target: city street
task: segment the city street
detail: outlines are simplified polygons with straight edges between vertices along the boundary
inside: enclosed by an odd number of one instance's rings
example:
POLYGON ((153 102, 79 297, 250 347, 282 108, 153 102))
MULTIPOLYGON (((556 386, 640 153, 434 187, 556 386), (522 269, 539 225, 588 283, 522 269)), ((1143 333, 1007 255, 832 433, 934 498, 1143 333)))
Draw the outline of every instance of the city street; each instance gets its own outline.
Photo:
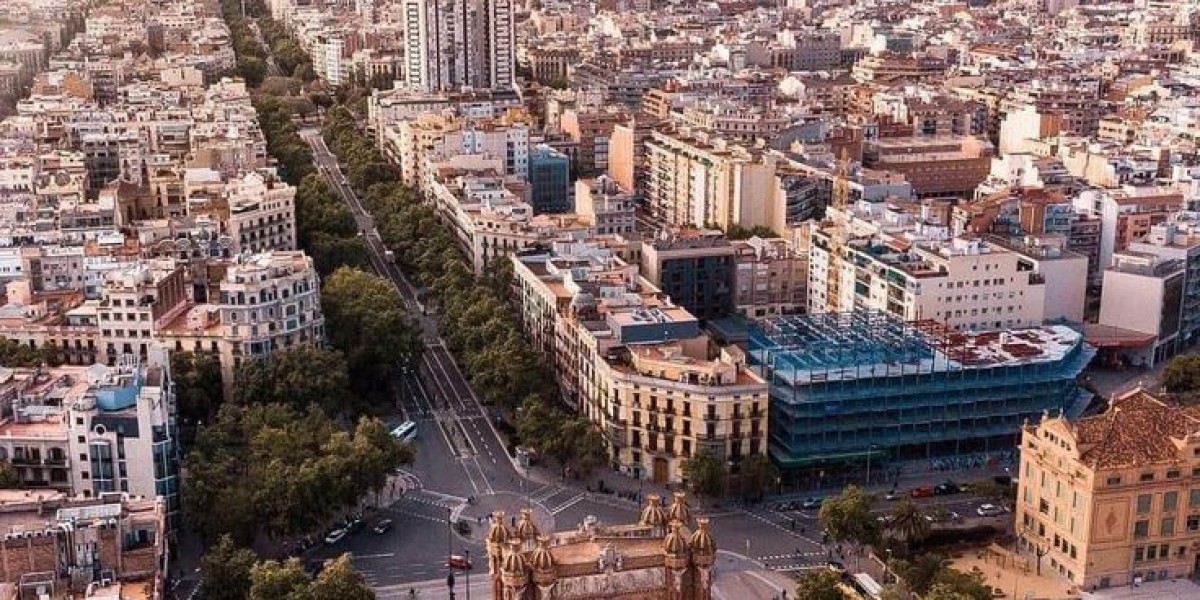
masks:
MULTIPOLYGON (((550 475, 519 470, 505 450, 504 444, 437 332, 437 316, 425 314, 418 291, 386 256, 386 250, 369 215, 345 180, 337 161, 315 129, 304 129, 300 134, 312 149, 315 163, 352 211, 365 240, 373 268, 393 283, 422 329, 427 350, 417 373, 408 373, 395 383, 398 417, 418 423, 416 462, 397 478, 405 493, 372 519, 389 518, 395 522, 394 530, 378 537, 367 530, 316 553, 321 558, 351 551, 355 562, 383 598, 406 597, 411 587, 425 598, 445 593, 446 554, 482 555, 483 546, 478 542, 492 509, 516 515, 523 506, 534 510, 536 524, 548 530, 574 527, 590 514, 608 522, 628 522, 637 518, 637 503, 584 489, 584 482, 554 480, 550 475), (466 522, 467 528, 460 533, 447 527, 450 520, 466 522)), ((710 517, 722 548, 738 554, 759 571, 794 572, 824 566, 830 559, 839 560, 834 547, 823 547, 815 510, 778 512, 770 503, 754 507, 695 508, 710 517)), ((974 512, 982 501, 963 495, 919 499, 920 504, 958 513, 964 526, 978 522, 974 512)), ((890 510, 890 504, 880 499, 874 509, 881 514, 890 510)), ((472 580, 473 594, 486 589, 480 580, 472 580)), ((1004 518, 990 518, 994 524, 1003 525, 1004 518)), ((661 489, 646 489, 645 493, 666 493, 661 489)))

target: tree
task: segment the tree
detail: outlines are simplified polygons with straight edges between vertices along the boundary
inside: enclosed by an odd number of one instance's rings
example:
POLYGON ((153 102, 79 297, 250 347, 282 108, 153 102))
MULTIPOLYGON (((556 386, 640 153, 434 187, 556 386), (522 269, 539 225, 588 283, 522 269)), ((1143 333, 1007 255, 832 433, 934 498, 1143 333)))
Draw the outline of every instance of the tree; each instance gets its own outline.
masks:
POLYGON ((927 594, 923 596, 924 600, 973 600, 972 596, 957 590, 946 584, 939 583, 933 586, 927 594))
POLYGON ((237 546, 230 536, 222 536, 219 542, 202 556, 200 568, 203 582, 203 600, 244 600, 250 592, 252 569, 255 565, 256 557, 252 551, 237 546))
POLYGON ((312 600, 375 600, 376 595, 361 573, 353 567, 348 554, 344 554, 325 566, 325 567, 310 586, 312 600))
POLYGON ((172 380, 176 387, 177 411, 186 433, 185 439, 190 441, 193 429, 201 422, 212 422, 223 400, 222 378, 219 358, 212 354, 176 351, 170 354, 172 380))
POLYGON ((330 343, 344 353, 351 380, 360 391, 373 393, 387 389, 389 381, 399 373, 402 368, 416 368, 423 349, 419 326, 409 315, 403 304, 403 299, 393 285, 381 277, 348 267, 341 267, 325 280, 322 290, 322 307, 326 320, 326 329, 330 343))
POLYGON ((931 527, 924 511, 909 497, 905 495, 891 512, 887 524, 887 530, 898 539, 904 541, 907 546, 927 538, 931 527))
POLYGON ((310 579, 299 559, 294 558, 285 562, 267 561, 256 564, 251 571, 251 585, 249 591, 248 600, 311 600, 310 579))
POLYGON ((831 539, 838 542, 848 542, 858 546, 876 543, 879 535, 879 523, 870 510, 871 496, 856 485, 849 485, 839 495, 829 498, 823 503, 819 513, 820 524, 828 533, 831 539))
POLYGON ((15 468, 9 460, 0 460, 0 489, 13 489, 21 487, 21 483, 20 478, 15 468))
POLYGON ((264 79, 267 71, 265 62, 259 58, 247 56, 239 59, 237 69, 240 76, 245 79, 247 85, 251 87, 256 87, 260 85, 264 79))
POLYGON ((926 554, 917 555, 910 560, 895 559, 889 563, 891 571, 904 581, 909 589, 920 595, 927 593, 942 572, 948 568, 949 563, 944 556, 936 554, 926 554))
POLYGON ((809 570, 800 577, 796 590, 796 598, 803 600, 847 600, 846 596, 839 585, 840 579, 837 573, 828 569, 809 570))
POLYGON ((727 238, 733 240, 742 240, 757 236, 763 238, 776 238, 780 236, 768 227, 759 225, 748 228, 735 224, 729 227, 725 233, 727 238))
POLYGON ((943 600, 989 600, 993 598, 993 591, 991 587, 985 584, 982 575, 977 572, 968 573, 949 567, 945 567, 936 574, 934 583, 930 590, 928 598, 939 598, 943 600), (942 596, 937 596, 938 592, 942 596))
POLYGON ((1163 371, 1162 383, 1168 392, 1177 393, 1182 393, 1200 391, 1200 354, 1188 354, 1172 358, 1163 371))
POLYGON ((684 476, 690 484, 692 490, 698 494, 713 498, 721 494, 726 476, 725 464, 705 449, 697 452, 683 462, 682 468, 684 476))
POLYGON ((740 472, 741 493, 744 499, 757 501, 761 501, 765 493, 769 491, 779 476, 779 472, 766 455, 756 454, 748 457, 741 463, 740 472))
POLYGON ((329 416, 336 416, 344 411, 348 398, 349 376, 345 360, 339 352, 310 345, 302 345, 275 351, 265 359, 244 361, 236 372, 234 401, 240 404, 275 404, 290 405, 299 410, 305 410, 311 405, 320 406, 329 416))

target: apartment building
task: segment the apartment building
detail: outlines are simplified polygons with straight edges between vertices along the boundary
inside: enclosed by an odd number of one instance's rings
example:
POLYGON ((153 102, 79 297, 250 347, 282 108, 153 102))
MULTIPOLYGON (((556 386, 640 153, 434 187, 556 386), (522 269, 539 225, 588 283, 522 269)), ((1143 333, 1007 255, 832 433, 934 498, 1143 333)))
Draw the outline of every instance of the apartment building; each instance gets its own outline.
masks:
POLYGON ((1130 364, 1150 367, 1167 359, 1200 340, 1200 237, 1184 226, 1193 224, 1184 222, 1152 226, 1150 233, 1142 241, 1130 243, 1127 249, 1113 254, 1112 267, 1104 269, 1099 324, 1139 335, 1128 336, 1145 343, 1128 344, 1117 353, 1130 364))
POLYGON ((561 237, 575 237, 586 234, 592 230, 572 213, 535 215, 533 207, 524 200, 526 183, 520 180, 502 175, 496 167, 496 161, 481 160, 477 157, 459 156, 457 160, 438 165, 424 190, 442 219, 453 230, 475 273, 483 273, 499 257, 511 255, 531 247, 546 244, 561 237), (476 159, 472 165, 466 164, 466 159, 476 159))
POLYGON ((1015 526, 1021 548, 1029 555, 1042 553, 1043 572, 1056 573, 1082 591, 1130 585, 1151 581, 1193 577, 1200 568, 1200 482, 1200 414, 1195 407, 1176 406, 1139 389, 1114 398, 1106 413, 1077 419, 1049 416, 1022 428, 1020 473, 1015 512, 1015 526))
POLYGON ((789 241, 781 238, 754 238, 730 243, 735 250, 734 305, 736 312, 748 317, 755 318, 804 312, 807 308, 808 261, 807 256, 794 251, 789 241))
POLYGON ((576 213, 581 221, 586 224, 598 235, 609 235, 613 234, 631 236, 635 233, 637 201, 635 196, 625 191, 606 175, 592 179, 578 179, 574 185, 574 194, 576 213))
POLYGON ((14 489, 0 491, 0 511, 5 524, 0 533, 0 547, 9 560, 0 565, 0 580, 16 596, 21 593, 32 597, 39 590, 82 598, 162 598, 166 593, 170 538, 164 501, 130 494, 106 494, 102 497, 82 498, 51 490, 14 489))
POLYGON ((701 449, 736 465, 747 456, 765 453, 767 406, 765 382, 745 369, 745 358, 736 347, 712 351, 710 339, 700 331, 697 319, 640 276, 637 267, 619 260, 612 249, 596 243, 559 242, 549 254, 514 256, 512 260, 521 300, 523 324, 537 348, 550 363, 568 401, 604 430, 614 468, 625 474, 662 483, 683 481, 682 462, 701 449))
POLYGON ((713 319, 732 315, 735 305, 735 248, 720 232, 685 231, 666 233, 651 241, 643 242, 641 256, 641 270, 648 281, 693 315, 701 319, 713 319))
POLYGON ((576 169, 583 174, 598 174, 608 170, 610 158, 610 142, 615 126, 627 122, 628 116, 626 112, 620 109, 600 110, 568 109, 562 114, 559 126, 562 132, 578 146, 579 150, 575 162, 576 169))
POLYGON ((1086 280, 1087 258, 1052 248, 1018 251, 1019 247, 996 239, 953 238, 946 241, 921 241, 910 243, 888 236, 851 236, 839 246, 837 229, 812 226, 809 260, 809 312, 850 311, 859 308, 882 311, 908 321, 934 320, 957 330, 978 331, 1041 325, 1047 318, 1081 320, 1084 302, 1082 282, 1086 280))
POLYGON ((504 173, 524 178, 528 177, 530 145, 528 123, 521 119, 475 119, 464 116, 444 114, 426 114, 413 119, 404 120, 384 130, 384 154, 400 165, 402 180, 408 185, 420 188, 427 184, 425 177, 428 164, 446 160, 458 155, 478 154, 490 159, 501 160, 504 173))
POLYGON ((273 250, 294 250, 297 246, 295 224, 295 199, 296 189, 278 179, 265 177, 257 172, 251 172, 227 186, 228 234, 234 244, 231 251, 258 253, 273 250))
POLYGON ((127 493, 148 498, 162 497, 170 526, 177 526, 180 508, 179 453, 175 421, 175 401, 166 352, 157 346, 145 360, 127 354, 114 366, 67 367, 32 369, 5 369, 0 386, 0 453, 13 464, 22 486, 48 488, 83 497, 99 497, 109 493, 127 493))
POLYGON ((971 136, 938 135, 930 136, 916 136, 881 137, 864 143, 863 164, 867 168, 883 170, 898 174, 911 184, 914 192, 918 197, 947 197, 972 198, 977 186, 986 179, 990 171, 993 151, 990 143, 971 136))
POLYGON ((465 87, 484 89, 511 89, 515 81, 515 5, 509 0, 472 0, 468 2, 451 2, 444 0, 405 0, 400 3, 404 62, 404 83, 411 88, 426 91, 456 90, 465 87))

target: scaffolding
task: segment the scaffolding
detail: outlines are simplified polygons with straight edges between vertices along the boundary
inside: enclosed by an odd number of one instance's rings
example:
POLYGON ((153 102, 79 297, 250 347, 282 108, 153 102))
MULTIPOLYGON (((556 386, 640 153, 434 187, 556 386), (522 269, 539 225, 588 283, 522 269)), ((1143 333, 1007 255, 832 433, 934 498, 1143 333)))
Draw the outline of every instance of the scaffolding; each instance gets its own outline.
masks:
POLYGON ((915 459, 1013 448, 1022 421, 1046 413, 1063 413, 1080 392, 1074 380, 1095 353, 1078 332, 1062 325, 968 335, 929 321, 905 322, 880 311, 778 317, 751 328, 748 358, 752 366, 770 385, 770 433, 772 454, 783 467, 859 460, 882 451, 896 459, 915 459))

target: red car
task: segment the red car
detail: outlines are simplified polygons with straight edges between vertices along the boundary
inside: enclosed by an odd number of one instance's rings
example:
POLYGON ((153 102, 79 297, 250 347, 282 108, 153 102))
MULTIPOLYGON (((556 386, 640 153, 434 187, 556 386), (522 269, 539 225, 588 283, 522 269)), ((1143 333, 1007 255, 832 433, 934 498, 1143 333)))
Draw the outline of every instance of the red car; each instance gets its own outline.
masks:
POLYGON ((921 498, 932 497, 935 495, 935 491, 933 487, 927 486, 922 487, 914 488, 910 494, 912 498, 921 498))
POLYGON ((472 569, 472 564, 467 557, 460 555, 450 555, 446 561, 446 566, 456 570, 468 570, 472 569))

